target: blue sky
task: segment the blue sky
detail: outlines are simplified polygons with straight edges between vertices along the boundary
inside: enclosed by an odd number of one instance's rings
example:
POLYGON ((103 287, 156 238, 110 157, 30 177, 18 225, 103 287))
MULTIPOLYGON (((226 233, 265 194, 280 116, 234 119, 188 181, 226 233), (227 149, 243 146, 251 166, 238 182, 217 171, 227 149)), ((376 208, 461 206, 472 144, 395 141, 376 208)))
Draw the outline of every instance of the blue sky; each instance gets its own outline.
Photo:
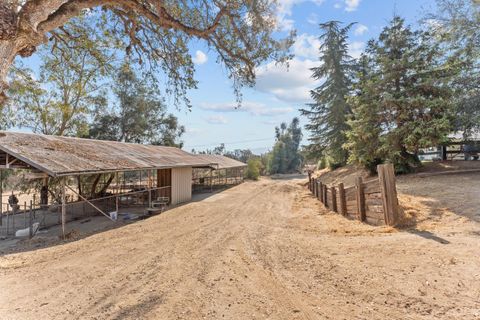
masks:
MULTIPOLYGON (((195 58, 197 71, 196 77, 199 82, 198 89, 189 93, 193 106, 192 111, 170 109, 188 129, 184 137, 185 149, 189 151, 193 148, 197 150, 212 148, 223 141, 228 149, 249 148, 257 152, 264 152, 274 144, 274 127, 284 121, 289 121, 295 116, 299 116, 298 109, 310 101, 309 90, 317 85, 310 77, 310 68, 318 65, 318 23, 336 19, 345 23, 358 22, 352 29, 350 37, 350 50, 353 57, 358 56, 368 40, 377 35, 393 16, 394 12, 406 19, 409 24, 415 25, 426 10, 434 6, 433 0, 295 0, 279 0, 279 25, 285 32, 292 28, 297 29, 297 39, 292 49, 295 57, 290 63, 290 67, 288 73, 284 68, 276 67, 271 63, 267 63, 258 69, 256 87, 243 89, 243 106, 235 111, 235 99, 231 84, 221 66, 216 63, 215 53, 206 51, 201 45, 192 49, 192 53, 195 58)), ((300 118, 303 125, 306 119, 300 118)))
MULTIPOLYGON (((223 142, 228 150, 248 148, 257 153, 265 152, 274 145, 274 128, 282 122, 289 122, 294 116, 300 116, 298 110, 310 101, 309 91, 320 84, 312 80, 309 68, 318 66, 319 29, 317 24, 331 20, 337 20, 346 23, 357 22, 351 31, 349 42, 351 55, 357 57, 369 39, 377 37, 381 30, 393 17, 394 12, 406 19, 409 24, 416 25, 426 10, 431 10, 434 6, 434 0, 277 0, 279 5, 277 12, 280 35, 285 34, 294 28, 297 32, 297 38, 291 50, 295 54, 288 71, 283 67, 275 66, 274 62, 267 62, 257 69, 257 82, 254 88, 243 88, 243 104, 238 110, 231 83, 223 67, 216 63, 216 55, 198 41, 191 44, 191 51, 196 67, 196 78, 198 82, 198 89, 189 91, 189 97, 193 106, 191 111, 174 105, 172 99, 166 99, 170 112, 176 115, 187 130, 183 138, 185 150, 189 151, 193 148, 198 151, 213 148, 223 142)), ((24 62, 34 69, 38 64, 38 58, 34 56, 24 62)), ((304 131, 304 143, 307 143, 308 132, 304 131)), ((305 125, 305 119, 300 117, 301 123, 305 125)))

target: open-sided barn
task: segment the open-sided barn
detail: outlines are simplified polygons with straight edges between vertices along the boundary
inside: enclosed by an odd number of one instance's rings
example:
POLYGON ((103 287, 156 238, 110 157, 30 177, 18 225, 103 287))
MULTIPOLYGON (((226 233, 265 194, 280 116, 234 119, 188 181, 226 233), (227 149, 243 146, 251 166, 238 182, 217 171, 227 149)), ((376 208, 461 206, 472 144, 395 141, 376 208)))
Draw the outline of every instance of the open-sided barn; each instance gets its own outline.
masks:
POLYGON ((217 166, 193 166, 193 186, 194 190, 212 189, 217 187, 221 187, 238 184, 244 181, 244 170, 247 165, 244 163, 222 155, 208 154, 198 154, 200 155, 195 155, 198 159, 206 163, 215 163, 217 166))
MULTIPOLYGON (((170 204, 174 205, 191 200, 192 193, 192 168, 199 167, 216 169, 218 165, 209 159, 196 156, 177 148, 129 143, 13 132, 0 132, 0 173, 6 169, 20 169, 32 172, 30 182, 41 186, 39 201, 34 200, 30 207, 59 212, 60 219, 64 227, 66 220, 89 211, 97 211, 110 218, 109 211, 118 212, 122 206, 144 205, 152 212, 162 205, 170 204)), ((6 207, 10 206, 3 203, 0 212, 6 207)), ((22 210, 21 202, 16 208, 22 210)))

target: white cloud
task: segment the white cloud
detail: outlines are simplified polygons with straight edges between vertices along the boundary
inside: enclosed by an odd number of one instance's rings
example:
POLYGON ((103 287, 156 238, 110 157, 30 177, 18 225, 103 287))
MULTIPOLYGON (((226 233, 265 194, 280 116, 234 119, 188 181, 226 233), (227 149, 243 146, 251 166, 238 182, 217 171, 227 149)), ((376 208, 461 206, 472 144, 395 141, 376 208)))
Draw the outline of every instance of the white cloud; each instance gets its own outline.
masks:
POLYGON ((349 54, 354 58, 358 59, 361 55, 363 52, 365 48, 365 42, 358 41, 354 41, 349 44, 349 54))
POLYGON ((317 36, 315 36, 304 33, 297 37, 293 45, 292 46, 292 50, 295 56, 300 57, 308 58, 310 59, 314 59, 318 58, 319 54, 319 48, 321 43, 317 36))
POLYGON ((362 24, 358 24, 354 31, 354 35, 359 36, 363 35, 365 33, 369 30, 368 27, 362 24))
POLYGON ((312 13, 308 16, 307 21, 309 23, 315 25, 319 24, 319 18, 317 14, 316 13, 312 13))
POLYGON ((200 134, 205 132, 206 131, 202 128, 197 128, 187 125, 186 128, 186 134, 195 135, 200 134))
POLYGON ((294 109, 287 107, 280 108, 276 107, 270 107, 262 103, 251 101, 243 101, 239 108, 236 102, 214 103, 204 103, 200 104, 200 109, 216 112, 247 112, 252 115, 257 116, 272 116, 284 114, 292 112, 294 109))
POLYGON ((194 57, 193 56, 192 60, 195 64, 200 65, 206 63, 208 60, 208 58, 206 54, 200 50, 197 50, 194 57))
POLYGON ((345 0, 345 5, 346 5, 345 9, 346 11, 351 12, 357 10, 357 9, 359 5, 361 0, 345 0))
POLYGON ((288 31, 293 29, 295 21, 287 17, 292 17, 292 9, 294 5, 304 2, 309 1, 314 3, 317 5, 321 5, 325 0, 278 0, 276 8, 277 24, 277 28, 282 31, 288 31))
POLYGON ((221 115, 213 115, 206 118, 206 121, 211 124, 227 124, 228 122, 227 118, 221 115))
POLYGON ((310 90, 315 87, 316 81, 311 77, 312 73, 311 68, 319 66, 320 63, 307 59, 303 61, 295 58, 290 61, 288 69, 286 65, 277 65, 273 62, 267 64, 257 68, 256 72, 257 78, 255 88, 259 91, 272 94, 278 99, 288 102, 303 103, 310 101, 310 90))

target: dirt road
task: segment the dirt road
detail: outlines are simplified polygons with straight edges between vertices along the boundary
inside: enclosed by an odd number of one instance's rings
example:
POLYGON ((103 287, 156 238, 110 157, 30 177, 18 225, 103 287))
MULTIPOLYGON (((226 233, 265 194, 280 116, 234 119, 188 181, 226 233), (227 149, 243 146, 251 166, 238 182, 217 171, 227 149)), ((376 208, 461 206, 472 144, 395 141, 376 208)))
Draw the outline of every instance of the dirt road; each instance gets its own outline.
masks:
POLYGON ((0 319, 476 319, 480 318, 480 232, 442 229, 441 233, 406 231, 367 226, 326 211, 308 193, 299 180, 264 180, 257 182, 248 182, 199 202, 187 204, 150 219, 94 235, 81 240, 27 252, 0 256, 0 319))

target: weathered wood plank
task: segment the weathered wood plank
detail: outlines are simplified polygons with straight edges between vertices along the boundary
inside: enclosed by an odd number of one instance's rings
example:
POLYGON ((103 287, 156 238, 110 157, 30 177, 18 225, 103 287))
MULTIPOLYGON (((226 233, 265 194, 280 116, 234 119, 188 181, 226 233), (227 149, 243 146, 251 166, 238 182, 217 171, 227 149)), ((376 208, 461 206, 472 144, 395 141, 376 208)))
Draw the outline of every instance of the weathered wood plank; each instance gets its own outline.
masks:
POLYGON ((377 179, 369 181, 365 183, 364 184, 364 192, 365 194, 369 194, 380 193, 381 192, 379 180, 377 179))
POLYGON ((334 186, 331 187, 331 190, 330 194, 331 192, 332 202, 332 209, 334 212, 338 212, 337 205, 337 201, 336 190, 334 186))
POLYGON ((398 222, 399 218, 398 197, 397 199, 396 183, 395 179, 394 168, 392 164, 378 165, 377 169, 379 177, 382 194, 384 214, 385 216, 385 221, 387 225, 394 225, 398 222))
POLYGON ((357 192, 356 193, 357 203, 357 207, 358 217, 360 221, 365 221, 365 198, 363 186, 363 182, 361 177, 357 177, 356 180, 356 188, 357 192))
POLYGON ((343 183, 340 183, 339 185, 339 189, 340 207, 340 211, 342 215, 346 216, 347 214, 347 207, 346 202, 345 191, 343 183))

